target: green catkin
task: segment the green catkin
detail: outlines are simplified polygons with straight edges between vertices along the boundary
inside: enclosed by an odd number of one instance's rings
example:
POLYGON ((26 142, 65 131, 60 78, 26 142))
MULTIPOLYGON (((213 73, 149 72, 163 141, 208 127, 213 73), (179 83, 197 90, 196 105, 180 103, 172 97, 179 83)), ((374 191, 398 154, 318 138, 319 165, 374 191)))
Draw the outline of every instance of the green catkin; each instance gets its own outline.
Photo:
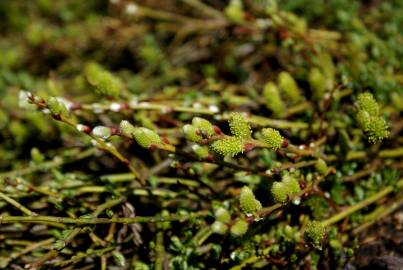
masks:
POLYGON ((281 147, 284 140, 284 138, 283 138, 278 130, 271 128, 265 128, 261 131, 263 139, 268 145, 269 145, 272 150, 277 150, 281 147))
POLYGON ((231 21, 235 23, 239 23, 244 21, 244 15, 243 4, 241 0, 231 0, 229 4, 225 9, 225 14, 231 21))
POLYGON ((326 163, 323 159, 318 159, 315 165, 315 169, 321 174, 323 175, 327 175, 329 170, 329 169, 326 163))
POLYGON ((232 235, 238 237, 243 235, 247 232, 249 225, 246 221, 242 219, 238 219, 231 227, 230 231, 232 235))
POLYGON ((59 115, 64 117, 68 117, 69 116, 69 112, 65 105, 55 97, 49 97, 47 101, 47 106, 50 112, 54 115, 59 115))
POLYGON ((120 129, 121 133, 136 140, 137 143, 141 146, 145 148, 148 148, 153 145, 161 145, 162 141, 159 135, 155 132, 154 131, 144 127, 135 127, 127 121, 123 120, 120 124, 120 129))
POLYGON ((366 92, 358 95, 357 102, 359 109, 356 115, 356 121, 358 125, 366 134, 370 143, 377 143, 381 141, 389 136, 388 125, 384 119, 380 115, 380 109, 378 104, 371 93, 366 92))
POLYGON ((261 210, 262 206, 260 202, 256 199, 254 194, 252 190, 248 187, 244 186, 241 191, 239 200, 240 202, 240 206, 242 210, 245 214, 250 215, 254 214, 260 210, 261 210))
POLYGON ((317 221, 309 221, 307 225, 306 229, 304 233, 304 237, 305 241, 313 245, 316 249, 321 249, 321 245, 322 241, 326 233, 326 229, 322 224, 321 222, 317 221))
POLYGON ((269 82, 265 84, 263 91, 263 95, 265 99, 265 103, 267 108, 272 111, 275 115, 280 117, 284 115, 285 111, 285 106, 278 89, 276 85, 273 82, 269 82))
POLYGON ((192 126, 199 129, 203 134, 208 136, 212 136, 215 134, 213 126, 209 121, 203 118, 198 117, 194 117, 192 120, 192 126))
POLYGON ((326 79, 319 69, 317 68, 312 68, 309 73, 308 79, 312 93, 313 97, 317 100, 322 100, 326 89, 326 79))
POLYGON ((369 125, 371 121, 371 118, 368 112, 364 110, 359 110, 356 115, 356 120, 359 127, 365 131, 369 125))
POLYGON ((284 203, 292 196, 296 193, 300 191, 300 187, 298 181, 292 176, 288 174, 284 174, 281 182, 275 182, 272 184, 271 191, 273 197, 275 201, 280 203, 284 203))
POLYGON ((97 93, 107 96, 118 97, 123 86, 123 84, 120 79, 115 76, 111 73, 105 70, 99 65, 95 63, 88 63, 85 67, 84 71, 88 82, 94 87, 97 93))
POLYGON ((296 178, 293 176, 289 174, 284 174, 282 178, 282 181, 285 185, 287 187, 288 195, 291 196, 296 193, 300 191, 300 187, 298 182, 296 178))
POLYGON ((252 131, 247 119, 243 114, 239 113, 231 113, 228 121, 230 126, 231 134, 236 137, 248 140, 249 139, 251 139, 251 135, 252 131))
POLYGON ((297 84, 292 76, 287 72, 282 71, 278 76, 278 85, 280 89, 284 94, 290 102, 291 104, 295 104, 299 102, 301 99, 301 94, 297 84))
POLYGON ((357 102, 360 109, 366 111, 371 116, 378 116, 380 111, 379 106, 377 102, 371 93, 365 92, 367 93, 362 93, 358 95, 358 100, 357 102))
POLYGON ((389 136, 388 126, 385 120, 381 117, 374 117, 370 122, 368 125, 366 130, 368 134, 368 140, 373 143, 376 143, 381 141, 389 136))
POLYGON ((233 157, 238 154, 243 152, 243 143, 241 139, 236 137, 227 137, 225 138, 220 140, 214 141, 211 145, 212 150, 217 153, 223 156, 231 156, 233 157))
POLYGON ((160 136, 155 132, 147 128, 143 127, 136 127, 133 133, 134 138, 139 145, 145 148, 148 148, 153 145, 161 145, 162 143, 160 136))
POLYGON ((31 152, 31 157, 32 161, 36 164, 40 164, 41 163, 45 160, 45 156, 42 154, 38 148, 34 147, 33 149, 32 147, 30 154, 31 152))
POLYGON ((122 120, 120 123, 119 128, 120 126, 120 132, 124 135, 128 137, 134 138, 134 133, 136 128, 129 122, 126 120, 122 120))
POLYGON ((284 203, 287 201, 288 197, 288 192, 286 186, 281 182, 274 182, 272 185, 271 189, 271 193, 275 201, 280 203, 284 203))

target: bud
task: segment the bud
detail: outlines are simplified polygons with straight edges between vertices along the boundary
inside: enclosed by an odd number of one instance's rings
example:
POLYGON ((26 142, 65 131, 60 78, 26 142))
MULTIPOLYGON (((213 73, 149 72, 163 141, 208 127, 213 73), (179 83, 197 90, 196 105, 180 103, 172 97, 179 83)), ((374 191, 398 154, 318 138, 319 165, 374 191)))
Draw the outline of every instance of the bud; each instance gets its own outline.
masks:
POLYGON ((307 227, 304 233, 304 235, 305 241, 313 245, 316 249, 321 249, 321 243, 326 233, 326 230, 322 223, 318 221, 310 221, 307 225, 307 227))
POLYGON ((187 124, 183 126, 183 131, 185 135, 185 138, 190 141, 195 142, 199 142, 203 140, 203 138, 199 135, 197 131, 198 129, 192 125, 188 124, 187 124))
POLYGON ((279 131, 272 128, 263 128, 262 131, 263 138, 266 143, 270 145, 271 149, 276 150, 280 148, 281 147, 284 140, 279 131))
POLYGON ((47 106, 48 108, 52 114, 52 115, 56 115, 60 116, 67 117, 69 116, 69 112, 64 104, 65 103, 60 102, 57 98, 53 97, 50 97, 47 101, 47 106))
POLYGON ((212 231, 215 233, 220 234, 222 235, 226 233, 228 228, 227 227, 225 224, 219 221, 215 221, 211 226, 212 231))
POLYGON ((225 14, 232 22, 239 23, 243 21, 244 20, 244 16, 243 5, 241 1, 242 0, 231 0, 229 4, 225 9, 225 14))
POLYGON ((92 130, 92 134, 95 136, 100 138, 104 140, 108 139, 111 135, 111 129, 107 127, 103 126, 97 126, 92 130))
POLYGON ((228 210, 222 207, 216 209, 214 214, 216 218, 216 220, 224 223, 228 223, 231 219, 230 212, 229 214, 228 210))
POLYGON ((134 138, 139 145, 145 148, 148 148, 153 145, 158 145, 162 144, 162 142, 160 136, 155 132, 151 130, 144 127, 135 127, 133 134, 134 138))
POLYGON ((251 139, 251 128, 246 118, 243 114, 239 113, 231 113, 228 121, 232 135, 239 138, 246 139, 246 140, 251 139))
POLYGON ((282 71, 278 76, 278 83, 279 87, 290 100, 292 104, 298 103, 301 99, 301 94, 299 90, 298 86, 293 77, 287 72, 282 71))
POLYGON ((133 138, 134 136, 135 128, 131 123, 126 120, 122 120, 119 127, 122 134, 124 134, 126 136, 133 138))
POLYGON ((209 155, 208 147, 206 146, 194 145, 193 144, 192 149, 196 155, 197 155, 199 159, 206 159, 209 155))
POLYGON ((124 255, 118 251, 116 251, 116 250, 112 252, 112 255, 117 266, 122 267, 124 267, 126 265, 126 261, 124 255))
POLYGON ((247 186, 244 186, 241 191, 239 200, 240 202, 240 206, 242 210, 245 214, 250 215, 254 214, 259 211, 262 207, 261 203, 256 199, 254 194, 252 190, 247 186))
POLYGON ((358 104, 359 108, 365 111, 367 111, 370 116, 378 116, 379 114, 379 106, 377 102, 374 98, 372 94, 368 92, 364 93, 362 93, 358 95, 358 104))
POLYGON ((327 175, 329 170, 329 169, 326 163, 323 159, 318 159, 315 165, 315 169, 321 174, 323 175, 327 175))
POLYGON ((117 97, 115 96, 119 96, 120 92, 123 87, 123 84, 120 79, 115 76, 111 73, 103 69, 99 64, 94 63, 90 63, 85 66, 85 75, 88 81, 95 89, 98 93, 103 95, 117 97))
POLYGON ((274 83, 270 82, 269 82, 265 84, 263 92, 263 95, 265 99, 266 105, 267 108, 272 111, 275 115, 280 116, 284 114, 285 110, 285 106, 282 100, 277 87, 274 83))
POLYGON ((313 97, 317 100, 321 100, 322 99, 325 92, 326 86, 326 80, 324 76, 318 68, 314 68, 310 70, 308 78, 311 90, 312 90, 313 97))
POLYGON ((249 225, 246 221, 242 219, 238 219, 231 227, 230 231, 233 236, 241 236, 245 234, 247 232, 249 225))
POLYGON ((38 164, 42 163, 45 159, 44 155, 40 152, 38 148, 35 147, 31 149, 31 157, 32 161, 36 164, 38 164))
POLYGON ((225 156, 229 155, 233 157, 234 156, 238 154, 243 152, 243 143, 241 139, 234 137, 228 137, 223 139, 215 141, 211 144, 211 147, 215 152, 225 156))
POLYGON ((282 182, 284 183, 287 188, 288 192, 288 195, 291 196, 296 193, 300 191, 301 191, 299 184, 296 178, 293 176, 289 174, 284 174, 282 178, 282 182))
POLYGON ((275 182, 272 184, 271 191, 272 195, 275 201, 280 203, 284 203, 287 201, 288 197, 288 193, 287 189, 284 184, 285 183, 279 182, 275 182))
POLYGON ((208 136, 212 136, 215 134, 213 126, 208 120, 198 117, 194 117, 192 120, 192 125, 196 128, 197 128, 204 134, 208 136))
POLYGON ((271 189, 271 192, 276 202, 283 203, 284 203, 293 195, 301 190, 298 181, 292 176, 288 174, 284 174, 281 182, 274 182, 271 189))

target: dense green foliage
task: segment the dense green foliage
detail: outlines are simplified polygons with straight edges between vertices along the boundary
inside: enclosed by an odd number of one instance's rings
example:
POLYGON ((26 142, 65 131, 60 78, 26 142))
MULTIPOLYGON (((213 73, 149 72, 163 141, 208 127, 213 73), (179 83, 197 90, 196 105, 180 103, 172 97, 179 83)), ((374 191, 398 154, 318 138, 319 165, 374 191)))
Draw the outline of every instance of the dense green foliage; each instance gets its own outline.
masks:
POLYGON ((122 0, 15 0, 0 2, 0 269, 243 269, 332 269, 354 263, 354 252, 359 246, 359 234, 374 222, 402 206, 403 120, 403 1, 299 0, 233 0, 229 1, 191 0, 138 1, 122 0))

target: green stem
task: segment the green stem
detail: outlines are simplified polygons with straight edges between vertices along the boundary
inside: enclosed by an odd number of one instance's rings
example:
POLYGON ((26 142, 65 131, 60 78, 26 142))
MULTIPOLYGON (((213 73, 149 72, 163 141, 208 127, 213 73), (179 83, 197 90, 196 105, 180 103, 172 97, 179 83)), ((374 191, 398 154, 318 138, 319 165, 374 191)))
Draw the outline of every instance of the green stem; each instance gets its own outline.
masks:
POLYGON ((155 268, 153 269, 158 270, 163 270, 164 268, 165 255, 164 242, 164 232, 162 231, 158 231, 156 238, 156 245, 155 249, 156 253, 155 268))
POLYGON ((388 149, 382 150, 380 151, 378 156, 382 158, 391 158, 402 157, 403 155, 403 147, 399 147, 401 148, 392 149, 388 149))
POLYGON ((62 158, 58 157, 50 161, 45 162, 40 164, 36 164, 29 167, 23 169, 19 169, 7 172, 0 173, 0 178, 5 178, 9 177, 20 176, 33 173, 44 170, 48 170, 62 165, 65 164, 77 161, 88 157, 94 154, 95 153, 95 149, 91 148, 81 152, 79 152, 75 155, 70 156, 72 157, 66 158, 62 158))
POLYGON ((173 215, 169 217, 139 216, 134 217, 130 218, 91 218, 93 217, 77 218, 62 217, 52 216, 0 216, 0 224, 13 223, 30 223, 53 222, 67 224, 83 225, 104 224, 120 223, 121 224, 147 223, 170 222, 179 221, 179 222, 187 220, 204 216, 208 213, 204 211, 203 212, 195 213, 187 215, 173 215))
POLYGON ((377 193, 358 203, 354 205, 347 208, 341 212, 323 221, 322 220, 322 225, 327 226, 334 224, 347 217, 355 212, 360 210, 365 207, 375 202, 384 197, 390 193, 394 192, 396 188, 401 188, 403 185, 403 179, 400 179, 396 185, 391 185, 385 188, 377 193))
POLYGON ((18 209, 22 212, 27 215, 32 216, 36 215, 37 214, 33 212, 15 200, 5 194, 1 192, 0 193, 0 198, 4 200, 18 209))
POLYGON ((364 222, 358 227, 353 230, 352 234, 357 234, 364 230, 368 227, 370 226, 377 221, 387 216, 392 213, 403 205, 403 197, 402 197, 396 201, 393 202, 388 205, 382 205, 372 212, 364 217, 363 220, 364 222))

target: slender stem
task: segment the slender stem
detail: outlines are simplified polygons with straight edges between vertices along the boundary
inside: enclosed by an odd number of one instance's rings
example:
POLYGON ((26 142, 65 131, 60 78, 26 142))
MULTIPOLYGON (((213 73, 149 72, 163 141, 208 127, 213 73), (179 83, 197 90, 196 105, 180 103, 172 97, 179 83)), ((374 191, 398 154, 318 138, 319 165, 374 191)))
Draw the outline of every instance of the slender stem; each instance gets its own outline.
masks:
POLYGON ((158 231, 156 237, 156 245, 155 249, 156 253, 155 265, 154 269, 157 270, 163 270, 164 268, 165 255, 164 240, 164 232, 162 231, 158 231))
POLYGON ((69 163, 84 159, 94 154, 96 150, 92 148, 78 153, 68 158, 64 158, 58 157, 50 161, 44 162, 40 164, 38 164, 32 165, 26 168, 14 170, 7 172, 0 173, 0 178, 4 178, 16 176, 20 176, 33 173, 47 169, 47 170, 53 168, 69 163))
POLYGON ((347 217, 353 213, 360 210, 365 207, 375 202, 384 197, 390 193, 394 192, 397 186, 397 188, 401 188, 403 185, 403 179, 400 179, 396 185, 396 186, 392 185, 389 186, 383 189, 377 193, 358 203, 354 205, 347 208, 341 212, 321 222, 324 226, 328 226, 334 224, 347 217))
MULTIPOLYGON (((163 112, 184 112, 198 114, 212 115, 216 114, 216 112, 207 108, 197 108, 181 106, 169 105, 155 103, 145 102, 140 102, 135 105, 130 105, 127 109, 127 105, 123 103, 118 105, 123 109, 138 110, 155 110, 163 112)), ((90 110, 94 112, 98 112, 98 111, 103 113, 104 111, 111 110, 111 104, 102 104, 96 103, 94 104, 82 104, 78 106, 76 110, 90 110)))
POLYGON ((32 216, 36 215, 37 214, 33 212, 18 202, 12 198, 8 196, 2 192, 0 192, 0 198, 4 200, 18 209, 22 212, 27 215, 32 216))
MULTIPOLYGON (((84 133, 91 137, 96 143, 96 146, 100 148, 105 150, 114 156, 119 160, 126 165, 132 174, 139 180, 142 185, 145 185, 145 182, 135 168, 130 164, 129 160, 121 155, 115 147, 111 144, 107 143, 91 133, 84 133)), ((76 129, 77 125, 74 121, 68 118, 61 116, 60 117, 60 121, 61 121, 71 126, 76 129)))
POLYGON ((396 201, 393 202, 388 205, 382 205, 380 206, 375 210, 363 218, 363 224, 356 228, 352 231, 353 234, 357 234, 366 229, 366 228, 370 226, 377 221, 387 216, 392 213, 403 205, 403 197, 402 197, 396 201))
POLYGON ((184 215, 173 215, 169 217, 139 216, 134 217, 130 218, 94 218, 90 217, 74 218, 65 217, 49 216, 0 216, 0 224, 13 223, 32 223, 49 222, 53 222, 67 224, 83 225, 98 224, 106 224, 119 223, 123 224, 146 223, 155 223, 164 222, 185 221, 190 219, 204 216, 209 213, 202 211, 197 213, 192 213, 186 216, 184 215))
MULTIPOLYGON (((56 249, 51 250, 33 264, 34 268, 32 269, 35 269, 39 267, 47 261, 52 259, 58 256, 60 251, 70 244, 77 235, 83 231, 87 229, 85 228, 84 228, 79 227, 75 228, 68 234, 64 240, 64 244, 60 250, 56 249)), ((95 218, 104 211, 124 201, 124 200, 123 196, 122 198, 118 198, 113 200, 110 200, 98 206, 95 210, 91 215, 92 218, 95 218)), ((1 220, 0 222, 1 225, 1 220)), ((1 219, 1 215, 0 218, 1 219)))
POLYGON ((402 157, 403 155, 403 147, 399 147, 401 148, 392 149, 388 149, 382 150, 380 151, 378 156, 382 158, 391 158, 402 157))

